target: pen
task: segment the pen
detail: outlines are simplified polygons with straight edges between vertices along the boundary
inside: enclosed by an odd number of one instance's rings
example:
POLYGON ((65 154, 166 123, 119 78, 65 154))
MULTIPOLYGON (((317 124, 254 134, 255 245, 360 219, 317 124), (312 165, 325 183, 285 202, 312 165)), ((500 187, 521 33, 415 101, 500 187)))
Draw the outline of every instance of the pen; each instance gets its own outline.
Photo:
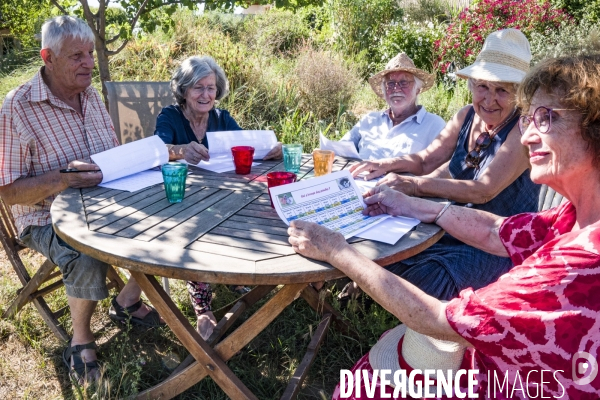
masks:
POLYGON ((63 173, 76 173, 93 172, 101 172, 98 170, 78 170, 74 168, 70 168, 66 169, 62 169, 58 172, 63 173))

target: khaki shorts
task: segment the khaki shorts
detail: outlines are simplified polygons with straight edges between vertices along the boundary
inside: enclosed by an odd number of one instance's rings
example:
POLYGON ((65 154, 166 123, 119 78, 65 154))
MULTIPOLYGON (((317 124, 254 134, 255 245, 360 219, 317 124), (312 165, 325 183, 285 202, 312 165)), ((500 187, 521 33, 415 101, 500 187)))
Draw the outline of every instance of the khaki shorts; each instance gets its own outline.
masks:
POLYGON ((39 252, 59 267, 62 273, 67 295, 71 297, 92 300, 101 300, 108 297, 108 290, 106 286, 106 276, 108 268, 107 264, 74 250, 59 237, 54 232, 52 225, 44 226, 28 226, 21 234, 20 241, 26 246, 39 252))

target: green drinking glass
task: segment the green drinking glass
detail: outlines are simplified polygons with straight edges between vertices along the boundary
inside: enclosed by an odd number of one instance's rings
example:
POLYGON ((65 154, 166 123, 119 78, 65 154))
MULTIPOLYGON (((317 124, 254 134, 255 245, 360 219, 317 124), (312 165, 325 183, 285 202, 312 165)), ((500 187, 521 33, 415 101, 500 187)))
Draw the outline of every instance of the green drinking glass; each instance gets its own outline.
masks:
POLYGON ((302 144, 282 144, 283 149, 284 167, 285 171, 289 172, 298 173, 301 165, 302 159, 302 154, 303 148, 302 144))
POLYGON ((185 190, 185 186, 188 169, 187 164, 175 162, 170 162, 162 166, 162 171, 167 199, 171 203, 179 203, 183 201, 185 190))

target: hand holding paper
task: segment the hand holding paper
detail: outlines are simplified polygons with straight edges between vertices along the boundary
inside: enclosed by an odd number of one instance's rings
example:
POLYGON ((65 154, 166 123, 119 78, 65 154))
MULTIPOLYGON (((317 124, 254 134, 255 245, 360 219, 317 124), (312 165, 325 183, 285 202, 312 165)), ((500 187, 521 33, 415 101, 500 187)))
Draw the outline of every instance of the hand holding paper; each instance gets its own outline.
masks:
POLYGON ((334 141, 327 139, 321 132, 320 137, 320 150, 332 150, 337 155, 343 157, 350 158, 361 159, 360 155, 359 155, 353 142, 349 141, 334 141))

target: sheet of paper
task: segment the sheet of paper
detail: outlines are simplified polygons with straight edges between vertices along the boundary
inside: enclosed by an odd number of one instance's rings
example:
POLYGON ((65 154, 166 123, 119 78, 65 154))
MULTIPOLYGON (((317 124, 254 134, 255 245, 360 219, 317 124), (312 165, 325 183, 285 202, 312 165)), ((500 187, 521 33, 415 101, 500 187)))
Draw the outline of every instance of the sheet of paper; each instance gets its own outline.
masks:
POLYGON ((209 151, 211 158, 220 158, 225 157, 232 158, 231 151, 231 147, 238 146, 250 146, 254 147, 254 159, 263 159, 268 153, 272 149, 276 146, 277 140, 273 131, 269 130, 242 130, 240 131, 225 131, 207 132, 206 134, 209 147, 209 151))
POLYGON ((367 181, 366 181, 359 177, 361 176, 357 176, 355 180, 355 181, 357 185, 360 189, 363 194, 365 193, 372 188, 375 187, 378 181, 384 177, 380 177, 367 181))
POLYGON ((391 217, 377 225, 356 235, 361 238, 378 241, 393 245, 403 236, 421 222, 417 219, 405 217, 391 217))
POLYGON ((148 170, 141 172, 108 182, 99 184, 99 186, 112 189, 116 189, 125 191, 134 192, 163 182, 162 171, 148 170))
POLYGON ((342 233, 346 239, 351 237, 387 219, 390 215, 382 215, 375 217, 366 216, 361 213, 366 207, 360 191, 348 170, 344 170, 323 176, 313 178, 290 184, 271 188, 270 191, 276 211, 281 219, 287 224, 294 220, 303 220, 317 223, 335 231, 342 233))
MULTIPOLYGON (((235 170, 235 166, 232 159, 226 158, 212 158, 208 161, 202 161, 196 165, 197 167, 208 170, 213 172, 220 173, 227 172, 235 170)), ((252 166, 260 165, 261 164, 253 161, 252 166)), ((180 162, 187 163, 185 160, 177 160, 180 162)))
POLYGON ((168 151, 164 142, 157 136, 152 136, 147 138, 128 143, 91 156, 91 158, 100 168, 103 174, 103 178, 102 183, 104 183, 156 167, 167 163, 169 159, 168 151))
POLYGON ((338 156, 349 158, 361 159, 359 155, 353 142, 349 141, 334 141, 327 139, 321 132, 320 137, 320 150, 332 150, 338 156))

